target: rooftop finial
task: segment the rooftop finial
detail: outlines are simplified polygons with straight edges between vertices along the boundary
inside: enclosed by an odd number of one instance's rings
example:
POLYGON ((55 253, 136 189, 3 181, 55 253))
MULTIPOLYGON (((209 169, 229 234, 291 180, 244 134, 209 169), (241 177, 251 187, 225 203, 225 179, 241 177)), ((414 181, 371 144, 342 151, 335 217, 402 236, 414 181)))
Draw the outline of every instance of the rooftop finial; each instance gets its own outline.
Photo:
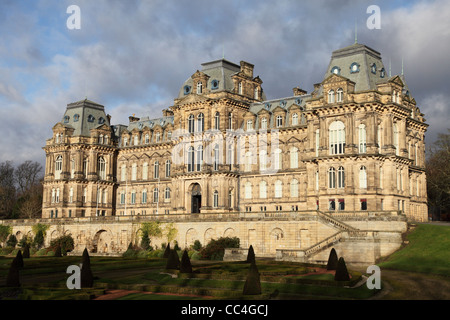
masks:
POLYGON ((357 44, 357 23, 355 18, 355 44, 357 44))
POLYGON ((389 59, 389 77, 391 77, 391 59, 389 59))
POLYGON ((402 57, 402 68, 401 73, 402 77, 404 74, 404 70, 403 59, 403 55, 402 57))

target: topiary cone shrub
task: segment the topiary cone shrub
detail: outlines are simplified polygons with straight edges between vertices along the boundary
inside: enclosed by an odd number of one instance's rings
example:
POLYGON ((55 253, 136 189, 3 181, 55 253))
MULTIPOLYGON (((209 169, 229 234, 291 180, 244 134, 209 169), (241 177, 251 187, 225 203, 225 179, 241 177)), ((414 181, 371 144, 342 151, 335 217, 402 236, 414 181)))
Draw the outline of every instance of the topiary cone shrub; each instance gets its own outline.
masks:
POLYGON ((80 279, 81 288, 92 288, 94 279, 91 269, 90 262, 90 258, 86 247, 83 252, 82 261, 82 266, 81 270, 80 279))
POLYGON ((327 266, 327 270, 336 270, 338 263, 338 257, 336 252, 334 248, 332 248, 329 255, 327 266))
POLYGON ((170 243, 166 246, 163 256, 163 258, 169 258, 170 252, 171 251, 170 247, 170 243))
POLYGON ((251 263, 256 263, 254 250, 251 244, 248 251, 248 253, 247 257, 246 262, 251 263))
POLYGON ((30 258, 30 249, 28 245, 26 245, 24 249, 23 258, 30 258))
POLYGON ((19 269, 22 269, 24 266, 23 257, 21 251, 22 250, 18 250, 18 251, 15 258, 17 261, 17 265, 19 269))
POLYGON ((192 266, 188 255, 187 250, 184 250, 181 261, 180 270, 181 273, 192 273, 192 266))
POLYGON ((55 253, 54 257, 62 257, 61 247, 62 246, 58 245, 55 251, 55 253))
POLYGON ((342 257, 340 258, 339 258, 335 275, 335 281, 350 281, 350 277, 346 266, 345 261, 343 257, 342 257))
POLYGON ((19 269, 17 258, 14 258, 11 264, 6 280, 6 287, 19 287, 21 286, 20 282, 19 269))
POLYGON ((260 276, 259 272, 255 263, 251 263, 249 270, 243 290, 243 295, 257 295, 261 294, 261 289, 260 276))
POLYGON ((168 258, 166 265, 166 269, 177 269, 177 271, 180 267, 180 261, 177 253, 176 250, 170 250, 168 258))

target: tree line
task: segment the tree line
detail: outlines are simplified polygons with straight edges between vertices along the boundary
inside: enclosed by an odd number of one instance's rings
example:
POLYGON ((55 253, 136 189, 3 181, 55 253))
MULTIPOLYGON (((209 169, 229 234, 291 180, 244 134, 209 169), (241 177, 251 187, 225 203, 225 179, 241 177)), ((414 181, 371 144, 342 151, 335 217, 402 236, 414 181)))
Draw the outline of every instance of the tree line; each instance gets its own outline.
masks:
POLYGON ((41 217, 42 210, 43 188, 42 184, 43 176, 43 166, 37 162, 28 160, 15 167, 12 161, 5 161, 0 163, 0 219, 16 219, 21 218, 26 219, 37 218, 41 217))

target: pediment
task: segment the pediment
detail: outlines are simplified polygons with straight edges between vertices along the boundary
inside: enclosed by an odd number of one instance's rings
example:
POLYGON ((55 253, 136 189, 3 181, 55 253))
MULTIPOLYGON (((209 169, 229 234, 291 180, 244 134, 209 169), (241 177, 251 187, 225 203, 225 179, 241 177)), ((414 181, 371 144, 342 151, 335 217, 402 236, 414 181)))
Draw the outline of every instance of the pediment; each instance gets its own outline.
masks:
POLYGON ((271 112, 266 109, 262 109, 256 113, 258 114, 256 115, 263 116, 261 115, 266 115, 270 116, 271 114, 271 112))
POLYGON ((278 106, 274 109, 273 110, 273 114, 280 113, 282 112, 285 113, 287 112, 286 109, 281 108, 283 107, 278 106))
POLYGON ((400 86, 401 87, 405 86, 404 85, 404 82, 402 80, 400 76, 397 75, 393 77, 388 80, 388 82, 394 83, 400 86))
POLYGON ((343 82, 347 82, 354 83, 354 82, 347 78, 337 74, 335 74, 334 73, 330 75, 322 81, 322 85, 329 84, 331 84, 343 82))

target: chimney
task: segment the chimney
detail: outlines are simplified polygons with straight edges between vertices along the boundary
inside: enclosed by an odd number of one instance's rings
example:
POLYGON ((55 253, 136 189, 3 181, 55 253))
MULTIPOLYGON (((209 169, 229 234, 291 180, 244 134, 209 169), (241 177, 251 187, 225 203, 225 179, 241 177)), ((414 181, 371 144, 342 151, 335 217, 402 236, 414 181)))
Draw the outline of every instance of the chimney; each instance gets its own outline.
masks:
POLYGON ((240 71, 246 76, 250 78, 253 78, 253 73, 254 65, 244 61, 241 61, 240 64, 240 71))
POLYGON ((294 96, 299 96, 307 94, 307 91, 304 90, 299 88, 300 87, 295 87, 294 89, 293 87, 293 92, 294 96))
POLYGON ((141 119, 134 116, 136 115, 134 114, 131 116, 129 116, 129 121, 130 123, 139 121, 141 119))

